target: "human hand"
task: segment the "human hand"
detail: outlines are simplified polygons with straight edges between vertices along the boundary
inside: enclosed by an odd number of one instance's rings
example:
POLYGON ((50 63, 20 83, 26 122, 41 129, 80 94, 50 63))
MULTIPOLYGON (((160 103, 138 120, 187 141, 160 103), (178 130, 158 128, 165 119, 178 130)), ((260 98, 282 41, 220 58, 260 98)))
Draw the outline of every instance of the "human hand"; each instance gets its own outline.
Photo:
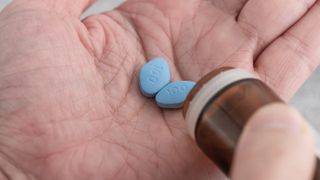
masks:
POLYGON ((281 104, 273 104, 262 108, 252 116, 243 133, 238 146, 233 165, 232 180, 311 180, 313 176, 314 162, 314 144, 310 129, 302 117, 293 109, 281 104))
POLYGON ((169 61, 174 79, 197 80, 209 71, 222 66, 231 66, 245 68, 255 73, 286 100, 291 96, 318 64, 320 49, 320 27, 318 23, 319 9, 314 0, 295 1, 283 0, 230 0, 226 1, 214 0, 130 0, 116 10, 90 17, 83 21, 79 21, 79 15, 93 0, 16 0, 0 14, 0 162, 1 172, 12 179, 19 177, 39 180, 130 179, 223 179, 220 172, 198 149, 187 134, 181 112, 160 110, 152 101, 141 96, 138 89, 137 73, 146 60, 158 56, 166 57, 169 61))

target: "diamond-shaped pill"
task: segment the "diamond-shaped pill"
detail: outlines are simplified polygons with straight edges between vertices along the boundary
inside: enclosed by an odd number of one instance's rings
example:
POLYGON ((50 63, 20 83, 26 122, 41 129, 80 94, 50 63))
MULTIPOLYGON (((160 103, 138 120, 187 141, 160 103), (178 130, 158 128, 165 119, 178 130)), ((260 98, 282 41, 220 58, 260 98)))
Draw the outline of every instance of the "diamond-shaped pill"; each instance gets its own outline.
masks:
POLYGON ((190 81, 177 81, 169 84, 162 89, 161 90, 156 96, 156 101, 159 107, 164 108, 181 108, 183 105, 188 95, 191 91, 195 85, 197 83, 190 81))
POLYGON ((169 65, 165 59, 161 58, 155 58, 150 61, 144 65, 140 71, 139 77, 139 81, 140 89, 143 95, 149 97, 153 97, 165 86, 170 82, 170 77, 171 79, 169 65))

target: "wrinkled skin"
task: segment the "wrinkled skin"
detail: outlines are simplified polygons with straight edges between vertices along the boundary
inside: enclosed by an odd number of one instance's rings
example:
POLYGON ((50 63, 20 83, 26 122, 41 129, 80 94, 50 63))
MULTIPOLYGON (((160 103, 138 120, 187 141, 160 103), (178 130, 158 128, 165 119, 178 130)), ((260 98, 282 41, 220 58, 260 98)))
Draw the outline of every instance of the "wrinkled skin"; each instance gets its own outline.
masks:
POLYGON ((244 68, 254 73, 273 88, 283 99, 288 100, 315 68, 319 64, 320 43, 318 19, 320 10, 315 0, 294 1, 284 0, 164 0, 129 0, 119 8, 113 11, 89 17, 83 21, 79 21, 79 15, 93 1, 85 0, 16 0, 0 14, 0 157, 1 177, 41 180, 164 179, 225 179, 216 167, 198 149, 187 133, 181 111, 162 110, 157 107, 152 99, 145 98, 140 94, 137 84, 137 74, 140 68, 148 59, 159 56, 165 57, 169 60, 173 79, 198 80, 206 73, 218 67, 229 66, 244 68))

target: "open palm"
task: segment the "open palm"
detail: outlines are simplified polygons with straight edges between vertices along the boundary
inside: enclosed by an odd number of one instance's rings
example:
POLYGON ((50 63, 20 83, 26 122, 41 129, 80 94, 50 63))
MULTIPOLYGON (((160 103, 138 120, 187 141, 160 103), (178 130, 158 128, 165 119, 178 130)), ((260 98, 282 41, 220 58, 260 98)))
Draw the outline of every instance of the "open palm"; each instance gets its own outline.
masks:
POLYGON ((215 167, 197 148, 187 134, 183 118, 180 111, 167 111, 159 109, 151 99, 144 98, 140 93, 137 84, 137 74, 141 65, 151 58, 160 56, 168 59, 174 79, 197 80, 206 73, 221 66, 231 66, 245 68, 255 73, 286 100, 292 95, 318 64, 320 56, 320 9, 315 0, 187 0, 130 0, 115 11, 92 16, 83 21, 79 21, 79 15, 93 1, 87 0, 16 0, 0 14, 0 165, 3 178, 7 177, 38 180, 135 179, 224 179, 215 167))

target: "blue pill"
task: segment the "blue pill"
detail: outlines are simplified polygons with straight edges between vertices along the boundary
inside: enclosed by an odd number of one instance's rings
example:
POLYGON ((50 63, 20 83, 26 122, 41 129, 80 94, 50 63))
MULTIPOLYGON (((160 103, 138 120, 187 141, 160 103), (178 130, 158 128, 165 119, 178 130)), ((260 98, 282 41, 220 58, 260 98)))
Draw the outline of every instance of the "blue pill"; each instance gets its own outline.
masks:
POLYGON ((178 81, 169 84, 162 89, 161 90, 156 96, 156 101, 159 107, 164 108, 181 108, 183 105, 188 95, 192 89, 195 85, 195 82, 189 81, 178 81))
POLYGON ((144 65, 140 71, 139 80, 140 89, 142 93, 142 94, 148 97, 153 97, 165 86, 170 82, 170 70, 169 65, 165 59, 161 58, 155 58, 150 61, 144 65))

